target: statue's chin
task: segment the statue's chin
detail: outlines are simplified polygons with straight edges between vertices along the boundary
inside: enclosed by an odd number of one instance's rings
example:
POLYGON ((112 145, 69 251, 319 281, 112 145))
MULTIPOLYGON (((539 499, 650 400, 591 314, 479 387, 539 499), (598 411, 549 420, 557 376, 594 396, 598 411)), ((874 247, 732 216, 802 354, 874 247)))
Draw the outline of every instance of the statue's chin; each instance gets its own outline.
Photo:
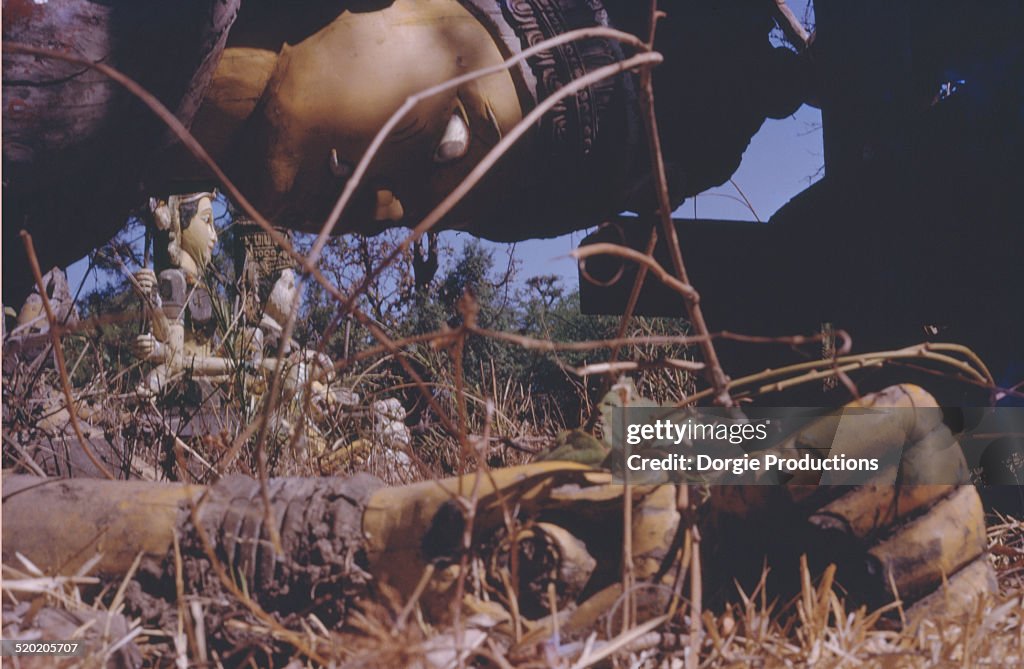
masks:
POLYGON ((190 281, 194 281, 198 279, 200 275, 200 268, 206 265, 209 261, 209 257, 199 253, 201 263, 197 263, 193 255, 187 251, 181 255, 180 264, 180 268, 185 274, 190 281))

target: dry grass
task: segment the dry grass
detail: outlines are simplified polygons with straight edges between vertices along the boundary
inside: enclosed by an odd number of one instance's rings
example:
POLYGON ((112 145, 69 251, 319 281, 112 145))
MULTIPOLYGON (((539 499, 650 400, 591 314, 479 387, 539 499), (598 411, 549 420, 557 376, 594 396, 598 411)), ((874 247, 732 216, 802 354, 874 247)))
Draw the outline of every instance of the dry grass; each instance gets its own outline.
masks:
MULTIPOLYGON (((98 667, 134 642, 150 666, 284 666, 295 667, 336 665, 346 667, 455 666, 460 655, 468 665, 503 667, 570 667, 609 666, 658 668, 685 666, 689 636, 687 626, 660 616, 641 621, 617 635, 610 635, 603 616, 589 629, 568 638, 541 632, 542 624, 517 643, 506 621, 479 614, 466 619, 458 632, 453 626, 430 626, 414 606, 409 612, 397 596, 384 590, 379 599, 365 601, 342 632, 328 630, 313 614, 292 623, 289 635, 271 621, 238 617, 225 623, 244 638, 265 640, 228 651, 207 646, 204 610, 211 603, 200 596, 182 596, 173 625, 162 629, 144 628, 138 620, 123 619, 123 592, 132 575, 108 586, 107 596, 94 599, 82 593, 99 581, 88 576, 88 565, 71 577, 48 577, 23 558, 21 566, 4 565, 4 637, 30 639, 41 633, 32 629, 30 617, 47 608, 69 612, 81 623, 66 638, 85 639, 90 654, 60 666, 98 667), (288 654, 297 642, 306 649, 306 656, 288 654)), ((886 610, 847 609, 829 569, 814 582, 803 564, 804 585, 795 600, 782 604, 765 591, 764 580, 750 593, 739 592, 724 610, 704 612, 700 667, 1017 667, 1024 659, 1024 586, 1020 578, 1024 539, 1024 522, 1002 517, 990 530, 990 548, 1002 585, 999 595, 979 598, 973 612, 962 617, 927 619, 916 629, 894 630, 886 610)))

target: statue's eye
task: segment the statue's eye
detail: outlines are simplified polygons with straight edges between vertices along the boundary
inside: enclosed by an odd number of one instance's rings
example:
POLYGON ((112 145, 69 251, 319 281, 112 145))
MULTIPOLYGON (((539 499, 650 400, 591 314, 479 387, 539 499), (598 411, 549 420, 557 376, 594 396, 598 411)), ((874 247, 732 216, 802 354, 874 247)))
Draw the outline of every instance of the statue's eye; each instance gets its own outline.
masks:
POLYGON ((434 151, 434 163, 445 164, 457 161, 467 153, 470 140, 470 131, 464 109, 460 103, 449 119, 443 135, 434 151))
POLYGON ((329 165, 331 173, 336 177, 346 179, 350 176, 354 170, 354 166, 347 161, 340 159, 336 148, 332 148, 329 155, 329 165))

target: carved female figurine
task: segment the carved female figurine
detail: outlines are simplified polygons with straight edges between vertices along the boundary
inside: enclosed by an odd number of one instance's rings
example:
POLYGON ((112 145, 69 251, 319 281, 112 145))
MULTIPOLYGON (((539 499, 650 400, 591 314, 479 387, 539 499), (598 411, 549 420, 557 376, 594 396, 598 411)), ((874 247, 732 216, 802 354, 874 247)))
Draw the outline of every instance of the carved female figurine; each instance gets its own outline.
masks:
POLYGON ((212 205, 216 193, 201 192, 169 197, 167 201, 150 200, 150 209, 157 239, 155 258, 159 274, 147 268, 137 271, 134 276, 136 286, 152 317, 152 332, 137 335, 132 345, 132 354, 141 359, 158 363, 139 389, 141 395, 151 395, 159 391, 170 379, 187 370, 198 376, 220 378, 229 372, 232 363, 227 359, 212 355, 212 340, 210 329, 212 318, 212 302, 202 276, 204 268, 209 264, 217 239, 212 205))
MULTIPOLYGON (((151 200, 152 221, 158 240, 155 256, 159 275, 149 269, 138 270, 133 277, 152 317, 152 331, 135 337, 132 352, 140 359, 157 363, 138 390, 141 396, 148 397, 158 392, 173 378, 185 373, 214 382, 224 381, 241 360, 216 354, 212 302, 203 274, 217 241, 212 205, 216 193, 202 192, 170 197, 165 201, 151 200)), ((274 284, 257 325, 243 328, 239 351, 244 351, 253 371, 267 379, 278 369, 277 356, 282 327, 300 296, 294 270, 285 269, 274 284)), ((298 348, 290 341, 285 344, 283 391, 295 397, 307 383, 311 384, 314 406, 331 408, 354 403, 354 395, 331 385, 333 365, 325 355, 298 348)))

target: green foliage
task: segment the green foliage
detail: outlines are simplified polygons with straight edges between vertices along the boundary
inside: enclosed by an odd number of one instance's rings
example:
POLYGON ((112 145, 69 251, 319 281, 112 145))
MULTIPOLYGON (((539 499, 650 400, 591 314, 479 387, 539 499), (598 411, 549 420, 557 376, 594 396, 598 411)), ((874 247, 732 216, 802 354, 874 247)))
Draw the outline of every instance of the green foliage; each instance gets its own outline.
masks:
MULTIPOLYGON (((515 263, 498 264, 494 252, 476 241, 467 242, 446 272, 427 290, 414 294, 394 336, 398 337, 420 335, 460 324, 459 302, 463 295, 471 295, 477 307, 476 320, 480 328, 557 342, 596 341, 616 336, 620 318, 581 315, 577 290, 567 290, 556 276, 536 276, 519 283, 515 263)), ((525 408, 542 418, 542 430, 552 434, 562 428, 581 424, 589 413, 589 408, 605 390, 604 377, 592 376, 583 381, 566 369, 609 360, 609 349, 555 353, 533 350, 488 337, 470 336, 462 353, 466 388, 475 389, 483 396, 495 396, 502 383, 513 379, 529 398, 525 408)), ((641 374, 643 390, 653 396, 678 395, 681 388, 688 388, 689 379, 679 373, 669 379, 663 372, 641 374)), ((419 346, 415 358, 421 361, 425 377, 435 380, 450 377, 451 356, 439 356, 427 346, 419 346)), ((673 319, 637 319, 630 334, 680 334, 685 324, 673 319)), ((686 351, 651 347, 645 356, 685 357, 686 351)), ((636 350, 624 352, 627 359, 635 356, 636 350)))
POLYGON ((552 450, 544 454, 540 459, 550 461, 563 461, 576 462, 599 468, 605 460, 610 450, 609 446, 585 431, 577 429, 560 432, 552 450))

